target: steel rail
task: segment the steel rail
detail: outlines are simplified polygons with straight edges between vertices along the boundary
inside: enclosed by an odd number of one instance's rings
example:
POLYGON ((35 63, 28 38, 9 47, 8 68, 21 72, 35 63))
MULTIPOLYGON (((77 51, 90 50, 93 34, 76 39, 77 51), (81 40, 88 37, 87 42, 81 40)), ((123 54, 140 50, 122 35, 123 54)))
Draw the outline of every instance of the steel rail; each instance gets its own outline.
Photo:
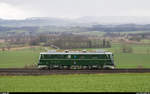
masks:
POLYGON ((150 73, 150 68, 140 69, 132 69, 134 68, 130 69, 111 69, 105 70, 107 69, 95 70, 41 70, 34 68, 0 68, 0 75, 43 75, 58 74, 92 74, 107 73, 150 73))

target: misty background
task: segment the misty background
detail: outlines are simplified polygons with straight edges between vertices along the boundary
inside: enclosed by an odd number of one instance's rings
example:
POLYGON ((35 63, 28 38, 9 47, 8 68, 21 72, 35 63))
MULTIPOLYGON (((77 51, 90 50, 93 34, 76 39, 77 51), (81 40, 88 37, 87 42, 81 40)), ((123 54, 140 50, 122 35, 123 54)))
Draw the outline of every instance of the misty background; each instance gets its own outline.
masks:
POLYGON ((60 20, 64 20, 68 22, 81 23, 93 23, 110 24, 115 23, 113 24, 124 23, 129 23, 146 24, 150 23, 150 7, 149 5, 150 1, 148 0, 0 0, 0 18, 3 19, 7 19, 24 20, 30 18, 34 19, 38 17, 39 19, 39 17, 43 19, 43 17, 60 20))

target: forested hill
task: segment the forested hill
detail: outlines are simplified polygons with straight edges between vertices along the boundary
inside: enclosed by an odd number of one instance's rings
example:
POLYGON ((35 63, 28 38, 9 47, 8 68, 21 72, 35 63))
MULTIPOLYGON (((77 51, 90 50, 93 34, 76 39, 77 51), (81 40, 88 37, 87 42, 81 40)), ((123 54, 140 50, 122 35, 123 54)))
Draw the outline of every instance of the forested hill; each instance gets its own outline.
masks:
POLYGON ((130 16, 132 17, 124 16, 104 16, 100 17, 84 16, 86 17, 73 18, 75 19, 65 18, 49 17, 36 17, 28 18, 20 20, 14 20, 10 19, 8 20, 4 19, 0 19, 0 26, 7 26, 14 27, 31 26, 50 26, 48 25, 57 26, 84 26, 88 27, 92 25, 98 24, 105 25, 113 25, 128 24, 132 26, 131 24, 143 25, 150 24, 150 17, 134 17, 130 16))
POLYGON ((71 21, 66 19, 56 18, 26 18, 28 19, 18 20, 8 20, 0 19, 0 26, 6 26, 15 27, 30 26, 46 26, 50 25, 59 26, 64 26, 74 24, 76 24, 71 21))
POLYGON ((96 31, 111 32, 123 32, 138 31, 150 31, 150 24, 143 25, 131 24, 121 24, 119 25, 94 25, 90 28, 88 30, 92 31, 96 31))
POLYGON ((93 25, 89 27, 79 26, 74 26, 76 27, 70 26, 63 26, 65 27, 59 26, 28 26, 16 27, 4 26, 0 26, 0 32, 25 32, 23 31, 36 32, 36 31, 39 32, 37 31, 44 32, 60 32, 64 31, 62 32, 68 31, 66 32, 79 31, 81 32, 92 31, 90 32, 95 31, 110 32, 126 32, 141 31, 150 31, 150 24, 144 25, 129 24, 113 25, 102 25, 98 24, 100 25, 93 25))
MULTIPOLYGON (((104 19, 100 18, 92 17, 84 17, 76 19, 58 18, 53 18, 39 17, 35 17, 33 18, 29 18, 22 20, 12 20, 0 19, 0 32, 15 31, 35 31, 35 32, 38 31, 55 31, 71 31, 69 32, 76 31, 81 31, 79 32, 88 31, 95 31, 112 32, 127 32, 134 31, 150 31, 150 23, 144 24, 135 23, 136 22, 135 20, 137 19, 131 19, 127 21, 120 22, 120 24, 116 24, 114 19, 113 21, 112 18, 108 17, 103 17, 104 19), (105 23, 108 22, 107 24, 102 24, 105 23), (110 18, 108 19, 105 18, 110 18), (134 23, 130 23, 131 22, 132 22, 134 23)), ((117 23, 118 22, 122 20, 117 21, 119 20, 116 19, 125 19, 123 17, 121 18, 117 18, 115 17, 117 23)), ((138 18, 137 21, 138 22, 140 22, 138 18)), ((144 21, 146 22, 145 19, 144 21)))

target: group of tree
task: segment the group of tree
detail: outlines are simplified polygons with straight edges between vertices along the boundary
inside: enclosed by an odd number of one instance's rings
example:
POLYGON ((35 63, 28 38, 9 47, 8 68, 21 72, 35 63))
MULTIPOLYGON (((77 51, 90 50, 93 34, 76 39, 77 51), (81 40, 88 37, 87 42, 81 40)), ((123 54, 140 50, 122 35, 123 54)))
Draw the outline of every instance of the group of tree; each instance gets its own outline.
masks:
POLYGON ((54 40, 54 45, 60 47, 58 48, 66 49, 81 48, 110 48, 111 46, 111 44, 109 40, 96 38, 88 38, 87 36, 79 35, 72 35, 68 36, 62 36, 58 39, 55 41, 54 40))
POLYGON ((92 37, 88 38, 90 37, 86 35, 77 35, 70 33, 54 34, 45 33, 42 33, 38 34, 31 34, 27 35, 23 34, 14 34, 10 36, 10 35, 6 37, 5 36, 5 41, 10 44, 21 45, 19 44, 23 45, 27 45, 26 44, 33 46, 40 45, 42 44, 44 46, 52 46, 52 45, 56 47, 64 49, 81 48, 110 48, 111 46, 111 42, 109 40, 103 39, 92 37))
POLYGON ((121 47, 121 52, 124 53, 132 53, 133 52, 133 48, 129 45, 125 44, 122 44, 121 47))

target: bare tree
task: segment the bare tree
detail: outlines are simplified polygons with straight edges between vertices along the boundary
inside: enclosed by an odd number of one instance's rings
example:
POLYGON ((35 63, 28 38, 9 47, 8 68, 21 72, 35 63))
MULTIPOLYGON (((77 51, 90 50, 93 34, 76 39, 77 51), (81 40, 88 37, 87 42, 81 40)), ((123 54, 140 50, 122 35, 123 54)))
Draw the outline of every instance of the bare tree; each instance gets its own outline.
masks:
POLYGON ((7 44, 6 47, 9 51, 11 49, 11 45, 9 44, 7 44))
POLYGON ((2 47, 2 51, 5 51, 5 47, 2 47))
POLYGON ((132 47, 126 44, 123 44, 121 48, 121 51, 124 53, 132 53, 133 51, 132 47))

